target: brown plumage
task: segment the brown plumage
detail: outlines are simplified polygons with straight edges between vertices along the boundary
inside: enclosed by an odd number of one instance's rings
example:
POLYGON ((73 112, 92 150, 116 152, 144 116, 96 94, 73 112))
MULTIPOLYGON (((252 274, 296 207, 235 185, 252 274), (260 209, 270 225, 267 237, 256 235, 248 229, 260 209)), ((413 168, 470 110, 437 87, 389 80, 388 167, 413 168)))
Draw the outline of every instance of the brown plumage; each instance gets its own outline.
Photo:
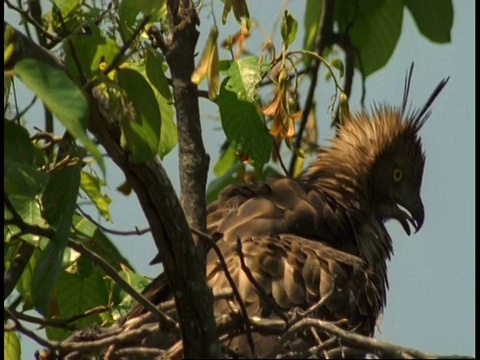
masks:
MULTIPOLYGON (((398 220, 409 236, 411 225, 417 232, 424 222, 424 209, 420 194, 425 158, 418 132, 430 114, 429 108, 448 80, 442 80, 423 107, 415 111, 406 111, 413 65, 406 79, 403 103, 401 107, 377 106, 369 113, 365 111, 353 114, 345 118, 330 146, 320 150, 317 158, 300 179, 273 177, 262 183, 234 185, 224 190, 219 199, 208 208, 208 232, 217 242, 250 316, 279 318, 241 269, 241 261, 237 249, 240 243, 245 263, 264 292, 286 312, 296 309, 306 310, 329 294, 324 304, 311 316, 329 320, 347 320, 344 327, 372 337, 376 321, 386 303, 386 292, 388 288, 387 263, 393 252, 392 241, 383 223, 390 219, 398 220)), ((207 256, 207 280, 212 289, 218 290, 230 286, 215 252, 211 250, 207 256)), ((252 356, 245 335, 233 336, 223 342, 234 352, 243 356, 252 356)), ((268 356, 272 351, 277 337, 258 335, 254 337, 257 356, 268 356)), ((215 304, 215 315, 238 310, 238 306, 226 300, 218 300, 215 304)), ((298 347, 292 345, 292 349, 301 351, 316 345, 312 337, 301 337, 298 347)))

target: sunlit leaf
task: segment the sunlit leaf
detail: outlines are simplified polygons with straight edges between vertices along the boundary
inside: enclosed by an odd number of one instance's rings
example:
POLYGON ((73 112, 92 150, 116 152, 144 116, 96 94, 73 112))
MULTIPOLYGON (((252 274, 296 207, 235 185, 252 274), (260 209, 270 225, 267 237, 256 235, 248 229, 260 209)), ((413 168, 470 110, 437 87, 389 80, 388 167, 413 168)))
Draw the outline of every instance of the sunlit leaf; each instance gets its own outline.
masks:
POLYGON ((245 153, 254 160, 254 165, 259 167, 269 161, 271 151, 273 144, 273 139, 269 134, 262 117, 254 104, 246 101, 240 100, 236 94, 226 89, 226 85, 229 80, 228 78, 223 81, 217 103, 219 107, 223 129, 231 146, 236 150, 245 153))
POLYGON ((82 1, 80 0, 53 0, 53 2, 58 8, 61 12, 63 18, 65 18, 72 12, 77 9, 81 5, 82 1))
POLYGON ((21 347, 19 338, 16 332, 12 331, 4 331, 4 359, 13 360, 20 360, 21 358, 21 347))
POLYGON ((258 88, 263 76, 270 66, 266 63, 263 63, 260 59, 254 56, 246 56, 232 62, 230 66, 225 72, 229 76, 228 81, 225 86, 226 89, 236 94, 239 99, 251 102, 256 102, 258 88))
POLYGON ((110 220, 109 205, 111 203, 111 199, 106 195, 101 193, 101 186, 106 184, 105 182, 89 173, 85 171, 82 171, 80 185, 82 189, 92 201, 98 210, 100 214, 108 221, 110 220))
POLYGON ((227 147, 227 148, 222 154, 214 166, 214 171, 215 175, 219 177, 224 175, 237 161, 238 163, 238 158, 236 155, 236 151, 230 146, 227 147))

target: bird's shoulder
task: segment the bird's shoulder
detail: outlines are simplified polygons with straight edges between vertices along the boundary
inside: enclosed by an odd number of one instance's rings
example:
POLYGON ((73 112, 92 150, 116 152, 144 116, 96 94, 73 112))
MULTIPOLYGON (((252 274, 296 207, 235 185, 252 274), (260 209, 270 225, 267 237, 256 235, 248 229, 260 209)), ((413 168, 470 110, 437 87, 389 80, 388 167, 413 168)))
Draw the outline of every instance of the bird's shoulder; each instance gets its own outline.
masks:
POLYGON ((231 185, 222 192, 218 200, 210 205, 207 212, 207 232, 216 239, 221 238, 231 241, 235 241, 237 237, 244 238, 251 236, 286 234, 294 234, 307 237, 315 237, 323 241, 332 242, 339 241, 352 234, 352 225, 353 221, 344 203, 338 201, 329 193, 312 183, 299 179, 278 176, 271 177, 264 182, 231 185))

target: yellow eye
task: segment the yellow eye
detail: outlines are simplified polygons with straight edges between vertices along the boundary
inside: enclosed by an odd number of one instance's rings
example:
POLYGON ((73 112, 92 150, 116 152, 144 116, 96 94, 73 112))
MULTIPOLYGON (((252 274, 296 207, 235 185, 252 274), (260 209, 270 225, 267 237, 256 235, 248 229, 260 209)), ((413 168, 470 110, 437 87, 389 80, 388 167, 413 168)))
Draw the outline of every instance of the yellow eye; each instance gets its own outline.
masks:
POLYGON ((397 168, 393 170, 393 180, 397 183, 398 183, 402 180, 403 176, 403 173, 401 169, 397 168))

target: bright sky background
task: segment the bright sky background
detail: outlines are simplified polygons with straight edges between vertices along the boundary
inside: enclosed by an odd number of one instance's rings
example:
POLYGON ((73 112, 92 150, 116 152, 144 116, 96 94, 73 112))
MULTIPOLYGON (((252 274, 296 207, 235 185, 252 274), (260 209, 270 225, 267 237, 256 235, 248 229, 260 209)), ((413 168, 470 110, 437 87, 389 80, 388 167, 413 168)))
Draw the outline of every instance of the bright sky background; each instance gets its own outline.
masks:
MULTIPOLYGON (((413 60, 415 65, 410 98, 413 106, 422 106, 441 79, 450 76, 450 81, 434 104, 432 114, 421 133, 427 158, 422 193, 426 214, 424 226, 419 233, 408 237, 397 223, 388 224, 394 243, 395 254, 389 265, 390 289, 386 308, 378 337, 393 343, 439 354, 460 354, 473 355, 475 351, 475 288, 474 199, 475 195, 474 148, 474 80, 475 76, 474 55, 474 1, 454 1, 454 22, 451 43, 442 45, 431 43, 419 33, 409 12, 405 10, 402 34, 393 56, 387 66, 368 78, 366 105, 382 101, 397 105, 401 104, 405 73, 413 60)), ((113 199, 111 210, 114 223, 104 225, 120 230, 148 227, 135 196, 125 197, 114 190, 125 179, 117 169, 111 167, 107 169, 108 193, 113 199)), ((161 266, 147 266, 156 251, 150 234, 140 237, 120 237, 113 240, 140 273, 154 277, 161 271, 161 266)), ((211 168, 218 157, 218 150, 224 139, 219 126, 217 108, 202 99, 201 107, 205 146, 211 158, 211 168)), ((278 26, 272 31, 283 2, 273 0, 249 1, 251 15, 262 23, 267 33, 272 34, 276 45, 280 46, 278 26)), ((332 90, 331 85, 322 83, 318 98, 321 141, 324 145, 330 134, 328 128, 328 114, 321 102, 326 105, 332 90)), ((287 7, 300 22, 297 49, 304 38, 302 28, 304 1, 287 1, 287 7)), ((175 149, 165 160, 164 164, 178 192, 178 168, 175 149)), ((207 15, 209 9, 203 9, 198 48, 200 53, 212 22, 207 15)), ((247 45, 248 49, 257 54, 264 39, 261 31, 254 31, 247 45)), ((358 75, 354 78, 354 88, 350 105, 352 109, 359 109, 360 79, 358 75)), ((39 346, 23 337, 23 358, 28 360, 39 346)), ((17 18, 7 8, 5 19, 19 29, 17 18)), ((42 121, 33 117, 44 112, 40 109, 26 115, 28 121, 42 121)), ((231 34, 237 30, 231 14, 227 26, 231 34)), ((20 101, 25 104, 30 101, 31 96, 21 92, 20 101)), ((218 22, 220 35, 229 32, 218 22)), ((221 10, 216 6, 216 15, 221 17, 221 10)), ((211 170, 209 181, 214 177, 211 170)))

